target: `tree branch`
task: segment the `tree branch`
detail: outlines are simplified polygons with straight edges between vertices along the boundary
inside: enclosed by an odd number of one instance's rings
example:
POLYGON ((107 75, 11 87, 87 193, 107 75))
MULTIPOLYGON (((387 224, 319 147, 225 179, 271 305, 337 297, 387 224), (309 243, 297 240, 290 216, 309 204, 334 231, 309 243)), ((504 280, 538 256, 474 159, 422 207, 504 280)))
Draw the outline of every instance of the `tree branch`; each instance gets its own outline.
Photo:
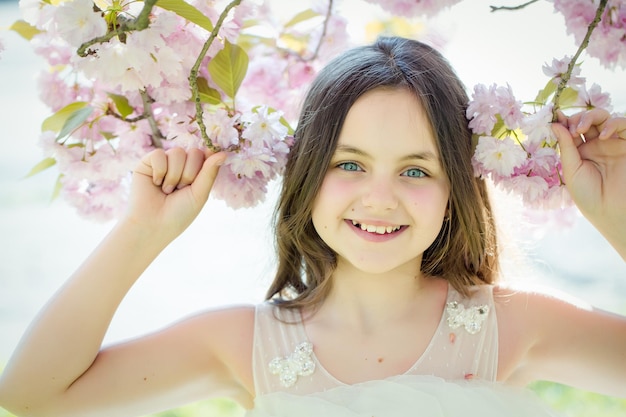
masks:
POLYGON ((566 73, 561 74, 561 78, 553 99, 553 114, 552 121, 557 122, 557 115, 559 108, 559 100, 569 81, 577 60, 583 51, 588 45, 592 33, 600 21, 608 0, 601 0, 594 18, 588 28, 585 36, 574 56, 570 61, 566 73))
POLYGON ((222 12, 218 20, 215 24, 213 30, 204 45, 191 70, 188 78, 191 90, 192 90, 192 100, 194 101, 196 109, 196 121, 198 124, 202 138, 206 146, 211 150, 216 152, 220 150, 219 146, 215 146, 209 137, 206 131, 206 125, 204 124, 202 103, 200 97, 197 81, 199 69, 202 62, 214 40, 218 35, 219 31, 231 9, 232 9, 240 4, 242 0, 234 0, 228 4, 222 12))
POLYGON ((155 119, 153 114, 151 105, 153 100, 145 90, 140 90, 140 94, 142 99, 143 107, 143 111, 142 116, 147 119, 151 128, 152 132, 151 140, 154 147, 158 148, 162 148, 162 140, 165 139, 160 130, 155 119))
POLYGON ((77 54, 82 57, 85 57, 93 52, 89 48, 93 45, 107 42, 113 38, 132 31, 138 31, 146 29, 149 25, 150 22, 149 17, 152 10, 158 0, 145 0, 144 5, 138 16, 134 19, 125 21, 119 25, 116 29, 111 30, 104 35, 90 40, 82 44, 77 50, 77 54))
POLYGON ((332 12, 333 4, 334 0, 329 0, 329 2, 325 18, 321 35, 318 43, 313 55, 309 60, 313 60, 317 58, 318 55, 326 35, 328 27, 328 25, 332 12))
POLYGON ((532 4, 537 2, 539 0, 531 0, 523 4, 516 6, 490 6, 491 12, 494 12, 502 10, 513 11, 522 9, 532 4))

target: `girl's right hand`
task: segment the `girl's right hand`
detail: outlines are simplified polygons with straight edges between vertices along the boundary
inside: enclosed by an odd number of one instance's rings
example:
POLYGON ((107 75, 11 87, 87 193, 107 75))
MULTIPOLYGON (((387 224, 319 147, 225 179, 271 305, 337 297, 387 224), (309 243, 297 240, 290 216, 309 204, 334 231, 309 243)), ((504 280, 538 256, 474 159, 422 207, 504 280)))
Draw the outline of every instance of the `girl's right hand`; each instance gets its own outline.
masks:
POLYGON ((173 239, 185 230, 197 216, 207 200, 220 166, 227 156, 224 152, 214 153, 208 150, 194 149, 187 151, 181 148, 173 148, 168 150, 157 149, 144 156, 134 171, 128 211, 125 219, 140 227, 164 233, 166 239, 173 239))

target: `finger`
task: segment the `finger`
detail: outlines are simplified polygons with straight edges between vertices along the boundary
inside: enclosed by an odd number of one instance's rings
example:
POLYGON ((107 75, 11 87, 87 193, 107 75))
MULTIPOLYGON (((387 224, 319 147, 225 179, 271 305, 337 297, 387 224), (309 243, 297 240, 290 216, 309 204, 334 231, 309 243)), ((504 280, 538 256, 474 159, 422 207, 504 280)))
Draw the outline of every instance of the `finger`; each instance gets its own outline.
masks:
POLYGON ((208 156, 204 162, 195 180, 190 185, 193 195, 200 201, 206 201, 219 171, 220 167, 228 156, 225 152, 220 152, 216 153, 206 152, 208 156))
POLYGON ((193 182, 197 176, 202 166, 205 159, 205 155, 203 151, 199 149, 192 149, 187 152, 186 159, 182 174, 179 182, 176 188, 179 189, 183 188, 193 182))
POLYGON ((134 170, 135 173, 147 176, 152 178, 152 182, 159 187, 162 183, 167 170, 167 159, 163 149, 156 149, 145 155, 140 161, 134 170))
POLYGON ((581 157, 574 139, 568 130, 564 126, 557 123, 552 123, 552 129, 559 143, 563 173, 567 185, 569 180, 581 164, 581 157))
POLYGON ((616 117, 610 119, 605 123, 604 127, 600 133, 599 138, 605 140, 613 137, 621 139, 626 139, 626 118, 622 117, 616 117))
POLYGON ((580 116, 578 120, 572 120, 571 126, 575 129, 573 134, 583 134, 587 137, 592 138, 598 137, 599 134, 607 120, 610 118, 610 114, 606 110, 597 108, 592 110, 580 113, 580 116))
POLYGON ((557 110, 556 115, 557 113, 557 122, 561 124, 567 128, 569 127, 569 119, 561 110, 557 110))
POLYGON ((184 169, 187 157, 187 153, 183 148, 175 147, 166 151, 167 163, 167 170, 163 179, 162 188, 163 192, 167 194, 172 193, 179 183, 184 169))

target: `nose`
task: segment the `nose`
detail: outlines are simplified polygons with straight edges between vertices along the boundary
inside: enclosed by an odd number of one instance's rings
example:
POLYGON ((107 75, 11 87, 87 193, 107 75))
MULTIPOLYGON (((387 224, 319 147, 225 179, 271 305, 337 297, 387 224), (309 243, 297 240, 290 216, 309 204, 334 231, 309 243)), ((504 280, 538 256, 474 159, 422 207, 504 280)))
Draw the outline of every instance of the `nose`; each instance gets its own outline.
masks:
POLYGON ((377 211, 384 211, 396 209, 398 206, 398 201, 395 189, 391 180, 384 178, 371 178, 370 181, 365 182, 362 197, 362 204, 367 208, 377 211))

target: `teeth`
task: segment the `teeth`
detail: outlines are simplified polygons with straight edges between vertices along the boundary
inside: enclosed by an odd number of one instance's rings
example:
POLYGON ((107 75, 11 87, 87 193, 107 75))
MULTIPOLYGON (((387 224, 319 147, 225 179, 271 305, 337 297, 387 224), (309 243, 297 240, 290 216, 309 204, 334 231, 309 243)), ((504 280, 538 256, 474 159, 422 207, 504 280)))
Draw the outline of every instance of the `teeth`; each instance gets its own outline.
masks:
POLYGON ((370 225, 359 223, 353 220, 352 221, 353 225, 359 227, 363 230, 372 233, 380 234, 391 233, 396 231, 400 229, 400 226, 380 226, 370 225))

